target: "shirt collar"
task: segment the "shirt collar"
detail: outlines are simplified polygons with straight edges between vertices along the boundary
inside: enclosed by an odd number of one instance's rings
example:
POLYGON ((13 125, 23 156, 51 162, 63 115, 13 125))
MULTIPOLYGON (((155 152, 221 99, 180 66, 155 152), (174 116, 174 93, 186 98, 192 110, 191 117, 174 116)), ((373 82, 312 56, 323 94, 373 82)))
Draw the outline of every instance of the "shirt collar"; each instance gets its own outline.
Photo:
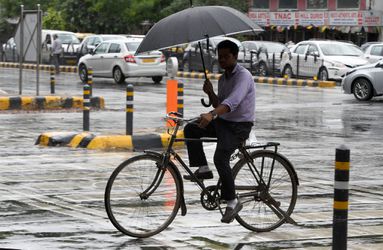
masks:
POLYGON ((226 72, 225 73, 227 77, 232 77, 230 76, 236 75, 234 74, 238 71, 239 67, 239 65, 237 62, 235 66, 234 67, 234 68, 230 73, 226 72))

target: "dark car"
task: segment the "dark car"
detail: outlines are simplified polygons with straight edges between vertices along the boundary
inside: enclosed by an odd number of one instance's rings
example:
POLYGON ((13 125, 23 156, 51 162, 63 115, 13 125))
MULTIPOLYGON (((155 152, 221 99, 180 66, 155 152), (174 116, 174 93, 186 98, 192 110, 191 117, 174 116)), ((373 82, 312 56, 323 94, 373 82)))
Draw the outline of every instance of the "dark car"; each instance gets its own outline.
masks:
POLYGON ((255 72, 261 76, 273 75, 274 73, 278 74, 280 73, 280 69, 281 53, 288 53, 289 51, 288 47, 283 44, 278 42, 264 41, 243 41, 242 44, 244 48, 248 51, 252 51, 253 56, 252 63, 252 68, 255 72))
MULTIPOLYGON (((226 40, 230 40, 237 44, 239 48, 238 63, 247 68, 250 68, 250 53, 246 53, 240 41, 236 39, 229 37, 214 37, 209 39, 209 49, 207 49, 207 41, 205 40, 200 41, 203 52, 203 55, 206 68, 209 72, 216 73, 222 72, 222 69, 219 67, 217 51, 217 46, 221 41, 226 40)), ((203 72, 203 67, 198 42, 191 42, 185 50, 183 58, 182 67, 183 71, 189 72, 194 71, 203 72)))

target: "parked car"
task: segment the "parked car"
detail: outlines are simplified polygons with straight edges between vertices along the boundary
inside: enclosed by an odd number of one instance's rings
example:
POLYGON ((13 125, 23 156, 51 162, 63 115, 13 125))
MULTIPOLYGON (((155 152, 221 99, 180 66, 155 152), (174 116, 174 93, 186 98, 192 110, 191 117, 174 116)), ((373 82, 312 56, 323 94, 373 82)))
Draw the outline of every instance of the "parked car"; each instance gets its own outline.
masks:
POLYGON ((147 52, 135 55, 135 53, 142 39, 136 39, 132 38, 130 39, 108 40, 100 43, 93 52, 80 58, 78 65, 79 74, 81 81, 86 82, 87 80, 87 69, 92 66, 93 72, 93 77, 100 77, 113 78, 116 83, 120 84, 124 82, 125 78, 130 77, 151 77, 155 83, 160 83, 162 79, 166 74, 166 63, 164 55, 159 51, 147 52))
MULTIPOLYGON (((77 50, 80 43, 79 39, 76 37, 75 33, 66 31, 55 30, 51 30, 43 29, 42 32, 41 42, 42 40, 41 49, 41 64, 53 64, 52 53, 52 44, 54 39, 53 36, 57 34, 63 46, 63 53, 61 59, 61 64, 68 65, 76 65, 77 57, 77 50)), ((6 61, 18 61, 19 56, 17 50, 18 42, 12 36, 8 41, 3 47, 4 51, 4 56, 6 61)), ((30 46, 35 46, 34 44, 30 46)))
POLYGON ((354 68, 360 66, 365 65, 369 63, 364 54, 356 45, 342 42, 325 40, 313 40, 311 41, 303 41, 297 44, 293 49, 291 55, 287 54, 288 53, 283 54, 281 62, 282 75, 290 77, 297 75, 305 77, 312 77, 316 76, 321 80, 327 80, 331 79, 336 80, 341 80, 342 76, 354 68), (299 59, 299 69, 298 66, 298 57, 299 59))
POLYGON ((85 37, 79 46, 78 51, 78 58, 79 58, 89 53, 95 49, 101 42, 110 40, 114 40, 127 39, 124 35, 112 35, 102 34, 99 34, 95 35, 90 35, 85 37))
POLYGON ((16 44, 13 36, 12 38, 11 36, 5 44, 2 45, 2 53, 3 53, 1 57, 2 60, 8 62, 15 62, 19 60, 18 53, 16 49, 16 44))
POLYGON ((361 45, 360 47, 363 52, 365 52, 368 47, 374 44, 378 44, 383 42, 373 41, 375 42, 367 42, 361 45))
POLYGON ((274 73, 280 73, 280 64, 282 53, 289 53, 289 50, 287 46, 283 44, 278 42, 264 41, 243 41, 242 44, 246 51, 249 51, 253 53, 252 65, 252 69, 255 69, 257 73, 261 76, 265 76, 270 75, 274 73))
MULTIPOLYGON (((240 41, 234 38, 221 36, 219 37, 215 37, 209 38, 209 50, 208 48, 206 39, 201 41, 200 41, 203 52, 204 61, 207 70, 213 73, 223 72, 219 65, 218 60, 217 46, 220 42, 224 40, 228 40, 232 41, 238 45, 239 49, 238 59, 238 63, 247 68, 250 68, 250 55, 249 51, 246 55, 246 52, 240 41)), ((188 45, 184 51, 182 66, 183 71, 189 72, 194 71, 199 71, 203 72, 203 67, 198 42, 193 42, 188 45)))
POLYGON ((52 45, 54 38, 52 37, 56 34, 61 42, 63 47, 63 52, 61 60, 61 63, 67 65, 76 65, 77 59, 77 53, 80 42, 75 33, 67 31, 54 30, 50 30, 42 29, 42 40, 41 61, 44 64, 52 64, 52 55, 51 51, 52 45))
POLYGON ((383 60, 379 61, 380 62, 359 67, 348 72, 342 81, 342 88, 345 94, 353 94, 357 100, 364 101, 370 100, 372 97, 377 96, 383 95, 383 83, 381 79, 383 79, 383 60))
POLYGON ((366 58, 370 63, 374 63, 380 61, 382 58, 383 60, 383 43, 375 43, 373 44, 372 44, 366 48, 364 53, 366 58))

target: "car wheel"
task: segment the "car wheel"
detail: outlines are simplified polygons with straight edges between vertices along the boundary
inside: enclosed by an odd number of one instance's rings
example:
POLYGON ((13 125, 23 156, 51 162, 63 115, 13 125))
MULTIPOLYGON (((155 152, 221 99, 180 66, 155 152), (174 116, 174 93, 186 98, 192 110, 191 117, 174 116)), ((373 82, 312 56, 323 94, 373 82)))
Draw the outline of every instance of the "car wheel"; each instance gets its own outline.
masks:
POLYGON ((87 83, 88 78, 87 71, 87 67, 83 64, 82 63, 79 67, 79 75, 80 79, 83 83, 87 83))
POLYGON ((267 66, 264 62, 261 62, 258 67, 258 71, 259 75, 260 76, 264 77, 268 75, 268 71, 267 66))
POLYGON ((353 88, 352 86, 353 93, 356 99, 360 101, 365 101, 370 100, 373 96, 373 88, 371 84, 368 80, 361 78, 360 79, 356 79, 353 83, 353 88))
POLYGON ((161 80, 162 82, 163 77, 161 76, 155 76, 153 77, 152 78, 153 82, 156 84, 160 84, 161 80))
POLYGON ((319 71, 318 75, 318 79, 324 81, 328 81, 329 77, 328 76, 328 72, 326 68, 321 68, 319 71))
POLYGON ((190 65, 188 61, 185 61, 183 64, 183 71, 186 72, 190 72, 190 65))
POLYGON ((286 77, 291 78, 293 75, 292 69, 290 65, 286 65, 283 70, 282 75, 283 77, 288 76, 286 77))
POLYGON ((114 68, 113 72, 113 76, 114 80, 117 84, 120 84, 124 83, 125 79, 125 77, 123 73, 120 68, 120 66, 119 68, 118 66, 114 68))

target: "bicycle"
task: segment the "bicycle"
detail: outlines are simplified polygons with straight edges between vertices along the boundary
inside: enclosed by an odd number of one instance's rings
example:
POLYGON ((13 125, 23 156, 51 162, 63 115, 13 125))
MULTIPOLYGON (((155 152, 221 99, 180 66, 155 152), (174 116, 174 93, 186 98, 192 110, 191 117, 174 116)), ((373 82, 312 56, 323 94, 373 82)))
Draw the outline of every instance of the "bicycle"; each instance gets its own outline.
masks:
MULTIPOLYGON (((220 199, 220 182, 219 178, 216 185, 205 186, 203 181, 198 179, 173 148, 175 142, 184 142, 190 140, 200 140, 204 142, 217 142, 214 138, 193 139, 189 138, 177 138, 177 133, 181 125, 185 122, 192 122, 194 119, 183 119, 179 113, 171 112, 166 117, 167 121, 172 120, 175 125, 173 132, 168 132, 170 136, 167 148, 161 153, 149 150, 145 150, 143 154, 135 156, 123 162, 114 170, 107 183, 104 199, 107 215, 114 226, 123 233, 132 237, 143 238, 152 236, 167 228, 181 208, 181 215, 185 216, 187 212, 184 196, 183 179, 175 162, 178 162, 202 190, 200 200, 202 207, 208 210, 220 210, 222 215, 226 206, 220 199)), ((232 169, 235 182, 235 189, 243 208, 235 218, 240 224, 251 231, 262 232, 271 231, 286 222, 296 224, 290 216, 295 206, 297 195, 298 178, 293 166, 287 158, 277 152, 279 143, 269 142, 261 145, 240 145, 237 152, 233 154, 232 158, 239 158, 232 169)))

